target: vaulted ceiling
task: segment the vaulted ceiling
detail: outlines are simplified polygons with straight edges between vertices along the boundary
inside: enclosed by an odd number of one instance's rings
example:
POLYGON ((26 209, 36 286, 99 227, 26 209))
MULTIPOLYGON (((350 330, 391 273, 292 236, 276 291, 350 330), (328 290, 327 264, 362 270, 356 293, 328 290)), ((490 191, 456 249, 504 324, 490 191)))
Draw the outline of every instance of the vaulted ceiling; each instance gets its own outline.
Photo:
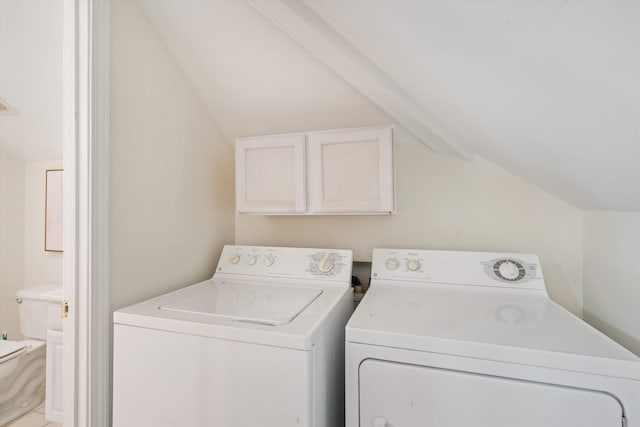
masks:
MULTIPOLYGON (((431 148, 468 159, 480 155, 583 209, 640 210, 640 54, 640 2, 621 0, 551 0, 531 2, 496 0, 476 2, 448 0, 307 0, 256 0, 243 2, 226 0, 139 0, 143 8, 202 99, 205 106, 228 137, 395 122, 409 130, 431 148)), ((16 110, 15 114, 0 114, 0 147, 26 160, 61 158, 62 1, 41 2, 0 0, 0 98, 16 110)))
POLYGON ((437 114, 446 125, 462 134, 468 148, 581 207, 592 209, 640 209, 640 102, 640 3, 625 1, 589 1, 573 0, 528 2, 512 1, 469 2, 453 1, 432 1, 376 2, 360 1, 338 2, 313 0, 308 3, 400 84, 415 95, 418 100, 437 114))
POLYGON ((14 156, 26 161, 62 159, 62 77, 63 1, 26 1, 0 0, 0 99, 15 111, 0 114, 0 147, 14 156))
POLYGON ((394 121, 404 126, 431 147, 465 157, 482 156, 583 209, 640 210, 640 81, 640 3, 621 0, 552 0, 533 2, 509 1, 325 0, 292 1, 260 0, 243 2, 192 0, 141 0, 141 4, 219 125, 229 137, 316 128, 361 125, 394 121), (433 129, 433 138, 420 129, 433 129), (359 84, 372 77, 372 84, 359 84), (442 136, 443 144, 433 142, 442 136), (353 96, 354 87, 361 96, 353 96))

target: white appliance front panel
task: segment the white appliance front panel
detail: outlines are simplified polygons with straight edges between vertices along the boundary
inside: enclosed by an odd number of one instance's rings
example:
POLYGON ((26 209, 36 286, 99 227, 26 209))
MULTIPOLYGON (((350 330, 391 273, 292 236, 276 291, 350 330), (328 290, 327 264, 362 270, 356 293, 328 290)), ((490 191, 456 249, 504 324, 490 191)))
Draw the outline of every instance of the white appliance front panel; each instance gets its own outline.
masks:
POLYGON ((470 286, 491 287, 530 290, 546 291, 539 260, 537 255, 479 252, 424 250, 394 249, 374 249, 372 260, 372 281, 379 280, 396 281, 415 284, 426 283, 452 284, 470 286))
POLYGON ((289 279, 312 280, 318 280, 326 284, 346 287, 350 286, 352 266, 352 254, 351 250, 274 247, 226 245, 223 249, 216 271, 216 275, 221 274, 266 277, 280 277, 289 279))
POLYGON ((227 282, 211 283, 209 287, 198 294, 181 298, 170 303, 160 306, 160 310, 167 310, 223 317, 238 321, 269 325, 278 325, 291 322, 295 317, 317 298, 321 295, 322 290, 306 287, 284 286, 227 282))
POLYGON ((115 324, 114 331, 114 368, 113 427, 174 427, 178 426, 199 427, 312 427, 311 401, 312 397, 310 377, 311 367, 310 352, 154 330, 115 324))
POLYGON ((591 427, 619 427, 622 423, 623 412, 619 402, 607 393, 492 376, 375 360, 363 361, 359 369, 360 417, 360 427, 422 427, 426 426, 449 427, 566 427, 570 426, 591 427))

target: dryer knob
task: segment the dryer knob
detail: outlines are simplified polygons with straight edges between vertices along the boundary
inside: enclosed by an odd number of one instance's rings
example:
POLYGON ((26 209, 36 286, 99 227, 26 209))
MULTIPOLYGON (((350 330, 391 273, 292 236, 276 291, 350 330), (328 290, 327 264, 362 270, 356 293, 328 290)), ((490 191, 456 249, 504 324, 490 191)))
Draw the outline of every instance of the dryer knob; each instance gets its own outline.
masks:
POLYGON ((386 260, 385 265, 388 270, 396 270, 399 266, 400 265, 399 261, 395 258, 390 258, 386 260))
POLYGON ((419 261, 416 259, 411 259, 407 261, 407 266, 408 270, 412 271, 416 271, 420 269, 421 265, 419 261))
POLYGON ((257 261, 257 257, 254 255, 252 255, 248 257, 247 263, 250 265, 254 265, 257 261))
POLYGON ((271 255, 267 255, 264 259, 264 264, 267 266, 271 266, 274 264, 275 260, 273 256, 271 255))
POLYGON ((229 262, 234 265, 239 263, 240 259, 240 256, 238 255, 234 255, 230 258, 229 262))
POLYGON ((509 280, 513 280, 517 278, 520 272, 518 266, 516 266, 514 262, 508 260, 501 264, 499 268, 500 274, 505 278, 509 280))

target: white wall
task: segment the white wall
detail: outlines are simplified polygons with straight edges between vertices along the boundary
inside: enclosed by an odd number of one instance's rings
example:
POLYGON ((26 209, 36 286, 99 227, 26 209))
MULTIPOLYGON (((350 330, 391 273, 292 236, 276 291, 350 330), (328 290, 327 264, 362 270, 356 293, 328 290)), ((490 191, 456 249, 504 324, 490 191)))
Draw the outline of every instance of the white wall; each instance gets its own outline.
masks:
POLYGON ((61 161, 31 162, 25 163, 0 149, 0 329, 9 332, 10 338, 20 339, 18 308, 15 299, 16 292, 24 288, 48 284, 62 284, 62 253, 44 251, 45 197, 46 169, 61 168, 61 161))
POLYGON ((640 356, 640 212, 585 212, 584 218, 584 319, 640 356))
POLYGON ((233 212, 234 198, 232 145, 223 138, 217 126, 203 107, 196 93, 188 83, 135 1, 121 0, 111 3, 111 63, 110 94, 111 100, 110 153, 110 253, 110 308, 114 310, 204 279, 211 276, 223 245, 233 242, 233 212))
POLYGON ((27 162, 62 158, 62 86, 63 72, 62 67, 63 15, 64 1, 11 1, 1 0, 0 5, 0 97, 16 110, 16 114, 4 115, 0 118, 0 145, 15 156, 27 162))
POLYGON ((236 216, 236 243, 244 244, 291 245, 348 248, 353 249, 356 260, 369 261, 374 247, 398 247, 486 251, 506 251, 536 253, 540 256, 544 274, 552 298, 576 314, 581 315, 582 305, 582 230, 580 210, 500 168, 479 158, 473 163, 435 153, 400 129, 396 133, 397 216, 236 216))
POLYGON ((23 288, 24 281, 25 237, 24 231, 25 195, 25 167, 24 162, 14 157, 0 148, 0 330, 6 330, 10 339, 20 339, 18 307, 15 301, 16 292, 23 288))
POLYGON ((24 287, 30 287, 51 284, 62 284, 62 252, 44 251, 45 219, 46 169, 62 169, 62 160, 54 160, 52 161, 28 162, 25 166, 25 212, 24 216, 25 228, 24 287))
POLYGON ((224 139, 191 86, 135 1, 112 2, 111 38, 110 269, 110 302, 113 310, 210 277, 223 244, 233 243, 233 146, 224 139))

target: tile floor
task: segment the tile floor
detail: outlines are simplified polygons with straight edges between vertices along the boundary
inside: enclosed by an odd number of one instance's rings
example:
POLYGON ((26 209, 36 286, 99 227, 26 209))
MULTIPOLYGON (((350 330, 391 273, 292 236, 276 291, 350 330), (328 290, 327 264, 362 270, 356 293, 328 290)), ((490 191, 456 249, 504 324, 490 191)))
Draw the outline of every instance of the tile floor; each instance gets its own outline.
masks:
POLYGON ((44 413, 45 413, 44 401, 43 403, 30 412, 20 417, 6 425, 5 427, 45 427, 43 426, 52 427, 62 427, 62 425, 58 423, 46 421, 44 413))

